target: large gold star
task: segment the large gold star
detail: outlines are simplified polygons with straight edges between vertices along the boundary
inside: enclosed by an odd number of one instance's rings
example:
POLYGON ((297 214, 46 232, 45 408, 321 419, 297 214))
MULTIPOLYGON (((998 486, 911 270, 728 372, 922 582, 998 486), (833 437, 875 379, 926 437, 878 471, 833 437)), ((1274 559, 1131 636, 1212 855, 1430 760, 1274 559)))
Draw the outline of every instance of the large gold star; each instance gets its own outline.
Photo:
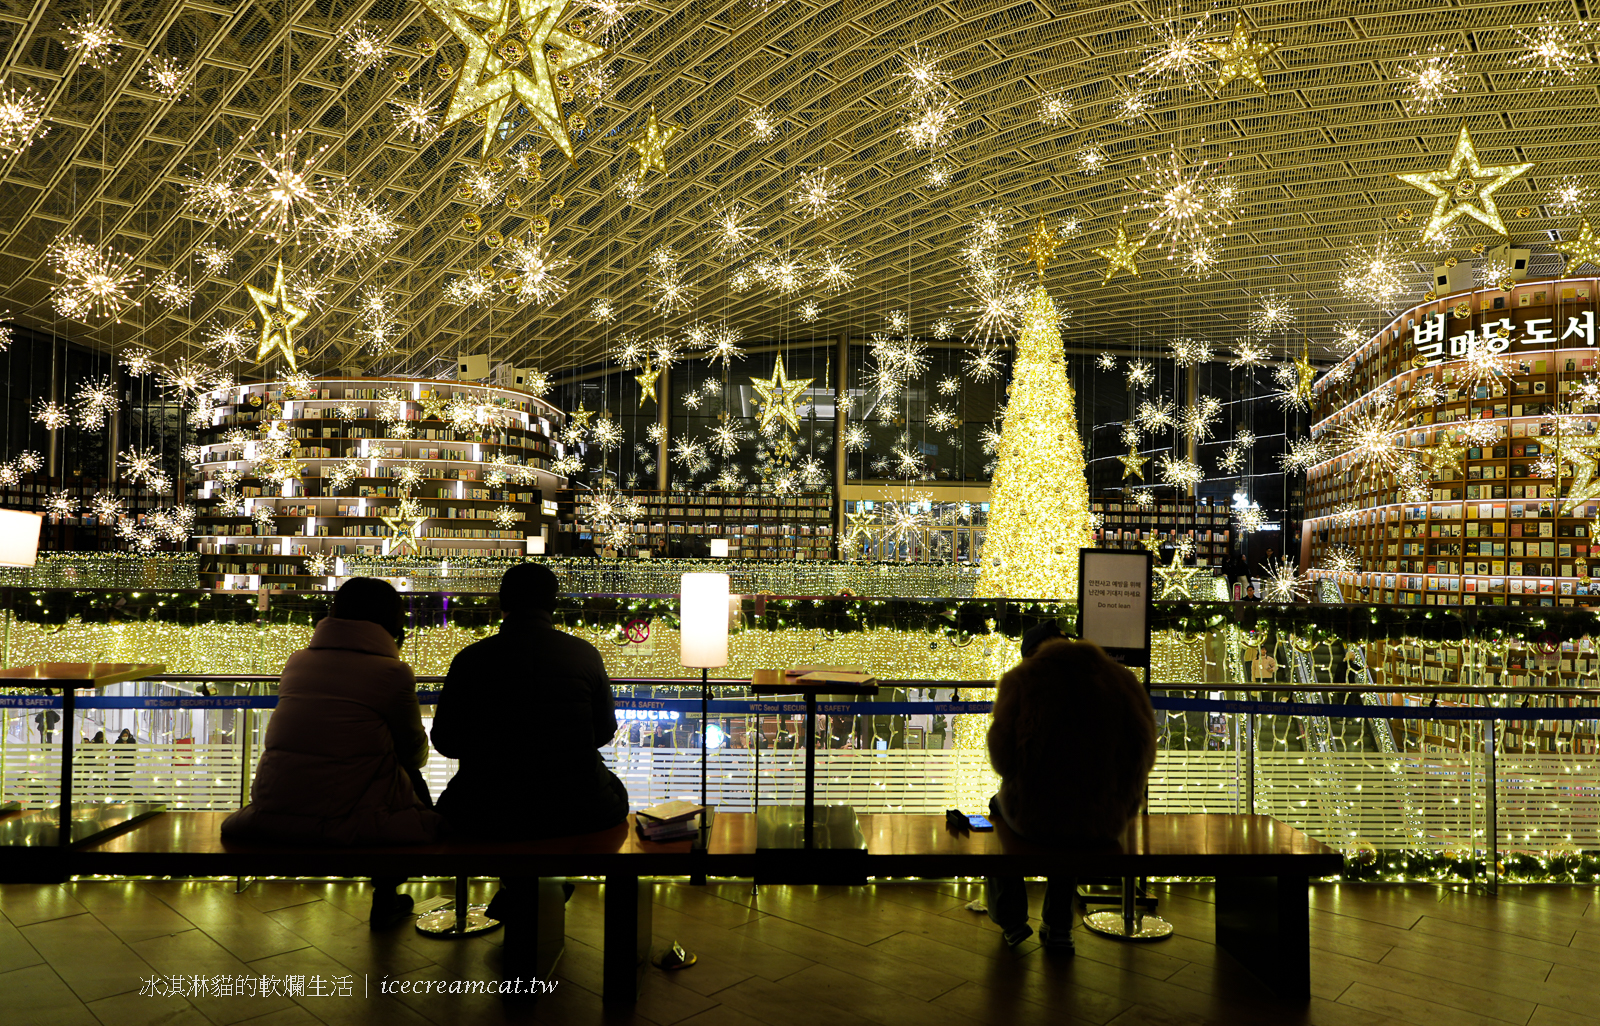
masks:
POLYGON ((750 381, 761 402, 759 428, 763 430, 773 421, 781 421, 790 430, 799 432, 799 420, 797 402, 814 379, 792 380, 787 378, 783 359, 780 354, 772 377, 768 380, 751 376, 750 381))
POLYGON ((246 287, 255 304, 262 322, 256 361, 263 364, 275 350, 280 350, 290 372, 297 371, 297 360, 292 332, 309 314, 309 310, 295 304, 289 297, 286 290, 283 265, 280 259, 276 267, 274 285, 270 292, 261 290, 247 283, 246 287))
POLYGON ((863 503, 858 502, 856 510, 847 514, 844 545, 851 559, 857 558, 857 549, 855 544, 858 539, 870 541, 872 528, 875 523, 875 511, 866 509, 863 503))
POLYGON ((1581 506, 1600 499, 1600 477, 1596 473, 1600 457, 1600 436, 1577 435, 1561 439, 1559 459, 1573 467, 1573 474, 1561 512, 1561 516, 1572 516, 1581 506))
POLYGON ((1258 63, 1259 59, 1268 56, 1277 49, 1279 44, 1269 41, 1252 39, 1245 25, 1241 12, 1236 11, 1232 33, 1228 41, 1223 43, 1207 42, 1203 44, 1218 62, 1218 76, 1217 89, 1221 89, 1237 78, 1244 78, 1265 93, 1266 88, 1258 63))
POLYGON ((1124 223, 1119 223, 1116 230, 1116 241, 1109 247, 1093 249, 1094 253, 1108 260, 1104 273, 1102 284, 1109 283, 1119 269, 1126 270, 1135 277, 1140 276, 1135 257, 1143 243, 1134 243, 1129 240, 1124 223))
POLYGON ((401 502, 395 514, 391 516, 379 516, 380 520, 393 532, 396 543, 391 555, 415 555, 420 553, 418 539, 422 537, 422 528, 427 518, 411 497, 405 497, 401 502))
POLYGON ((652 368, 648 359, 647 359, 643 368, 635 377, 640 389, 639 406, 642 409, 648 401, 656 400, 656 383, 664 368, 660 366, 652 368))
POLYGON ((1302 352, 1293 362, 1296 374, 1295 396, 1301 404, 1309 407, 1315 399, 1314 383, 1316 376, 1316 370, 1310 363, 1308 341, 1303 346, 1302 352))
POLYGON ((1149 461, 1149 457, 1141 456, 1136 445, 1131 447, 1128 453, 1117 457, 1124 467, 1124 480, 1130 477, 1143 481, 1142 466, 1149 461))
POLYGON ((1600 267, 1600 245, 1594 237, 1592 228, 1587 218, 1582 218, 1580 234, 1575 240, 1552 247, 1567 258, 1562 273, 1562 277, 1570 276, 1576 269, 1584 264, 1600 267))
POLYGON ((566 427, 569 429, 584 430, 588 429, 589 421, 598 411, 587 411, 581 401, 579 406, 576 410, 570 411, 567 415, 566 427))
POLYGON ((1462 216, 1470 216, 1501 235, 1507 235, 1508 231, 1495 202, 1494 193, 1509 182, 1525 174, 1537 165, 1533 162, 1485 167, 1480 164, 1467 125, 1463 120, 1448 166, 1441 170, 1394 174, 1396 178, 1422 190, 1435 198, 1436 202, 1422 234, 1424 240, 1432 240, 1462 216))
POLYGON ((653 107, 649 111, 643 136, 627 144, 640 156, 641 168, 653 169, 663 174, 668 171, 664 155, 665 148, 682 129, 669 124, 663 126, 658 122, 656 113, 653 107))
POLYGON ((573 147, 557 96, 556 78, 604 55, 604 49, 558 27, 571 22, 571 0, 418 0, 429 11, 440 19, 467 49, 454 94, 439 127, 443 129, 479 114, 485 127, 484 156, 512 101, 520 102, 571 162, 575 162, 573 147), (473 22, 487 23, 480 30, 473 22))
POLYGON ((1039 275, 1042 277, 1049 262, 1055 258, 1056 252, 1064 240, 1049 228, 1041 216, 1027 239, 1027 244, 1019 251, 1036 264, 1039 275))
POLYGON ((420 419, 447 419, 446 408, 450 400, 437 391, 431 391, 424 394, 420 401, 422 409, 420 419))
POLYGON ((1201 577, 1202 571, 1209 573, 1208 568, 1197 566, 1192 567, 1183 565, 1179 549, 1174 549, 1169 565, 1164 567, 1158 565, 1152 568, 1160 588, 1156 598, 1160 600, 1183 598, 1192 598, 1196 580, 1201 577))
POLYGON ((1434 472, 1449 471, 1452 476, 1460 470, 1469 448, 1466 444, 1451 439, 1446 432, 1439 432, 1434 445, 1428 450, 1434 472))

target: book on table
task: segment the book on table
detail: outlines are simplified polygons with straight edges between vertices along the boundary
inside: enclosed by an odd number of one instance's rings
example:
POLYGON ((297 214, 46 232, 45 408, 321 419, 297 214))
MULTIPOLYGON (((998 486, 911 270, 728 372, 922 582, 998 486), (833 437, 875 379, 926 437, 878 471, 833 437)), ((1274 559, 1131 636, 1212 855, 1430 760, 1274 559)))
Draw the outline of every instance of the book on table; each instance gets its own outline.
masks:
POLYGON ((700 817, 707 807, 683 800, 674 800, 656 805, 636 813, 635 820, 636 829, 642 838, 655 841, 683 839, 694 836, 700 829, 700 817))

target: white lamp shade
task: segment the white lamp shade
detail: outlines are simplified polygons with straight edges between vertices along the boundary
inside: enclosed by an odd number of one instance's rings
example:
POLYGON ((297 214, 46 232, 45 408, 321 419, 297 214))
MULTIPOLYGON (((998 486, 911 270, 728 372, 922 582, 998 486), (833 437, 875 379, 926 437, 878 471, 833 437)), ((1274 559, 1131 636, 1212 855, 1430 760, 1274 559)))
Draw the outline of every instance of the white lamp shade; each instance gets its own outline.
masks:
POLYGON ((681 665, 692 668, 711 668, 727 666, 728 660, 730 578, 726 573, 683 573, 680 585, 680 629, 681 665))
POLYGON ((541 536, 531 536, 526 539, 527 551, 528 555, 541 555, 545 553, 545 539, 541 536))
POLYGON ((727 557, 729 553, 729 543, 727 539, 723 538, 712 538, 709 543, 711 556, 720 558, 727 557))
POLYGON ((39 541, 43 520, 43 515, 28 512, 0 509, 0 566, 32 567, 36 565, 39 541))

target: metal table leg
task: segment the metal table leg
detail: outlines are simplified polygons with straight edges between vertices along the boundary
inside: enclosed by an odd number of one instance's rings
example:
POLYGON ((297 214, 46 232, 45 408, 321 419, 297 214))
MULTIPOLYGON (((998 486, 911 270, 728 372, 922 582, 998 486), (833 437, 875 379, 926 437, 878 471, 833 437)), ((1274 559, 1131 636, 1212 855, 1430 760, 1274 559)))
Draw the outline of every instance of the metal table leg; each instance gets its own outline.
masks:
POLYGON ((1173 933, 1172 925, 1158 916, 1143 913, 1137 899, 1138 879, 1132 876, 1122 878, 1121 907, 1118 911, 1105 911, 1086 915, 1083 920, 1085 927, 1103 935, 1126 940, 1157 940, 1166 938, 1173 933))
POLYGON ((446 908, 417 917, 415 927, 420 933, 443 938, 454 938, 471 936, 488 932, 498 928, 501 924, 498 920, 487 918, 485 905, 469 905, 469 877, 457 876, 455 886, 455 900, 453 908, 446 908))

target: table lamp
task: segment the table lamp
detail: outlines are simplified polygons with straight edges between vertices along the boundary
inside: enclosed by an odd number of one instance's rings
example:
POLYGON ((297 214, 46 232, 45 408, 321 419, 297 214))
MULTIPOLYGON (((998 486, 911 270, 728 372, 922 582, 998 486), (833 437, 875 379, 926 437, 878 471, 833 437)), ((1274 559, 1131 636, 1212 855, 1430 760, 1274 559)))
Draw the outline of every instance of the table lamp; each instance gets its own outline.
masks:
POLYGON ((702 669, 701 766, 701 806, 707 805, 708 791, 707 779, 709 706, 708 668, 727 666, 728 656, 730 579, 728 574, 711 572, 682 573, 680 580, 680 663, 687 668, 702 669))
POLYGON ((726 558, 729 554, 729 541, 725 538, 714 538, 709 541, 710 556, 716 558, 726 558))
POLYGON ((43 521, 43 515, 28 512, 0 509, 0 566, 31 567, 36 565, 39 540, 43 521))

